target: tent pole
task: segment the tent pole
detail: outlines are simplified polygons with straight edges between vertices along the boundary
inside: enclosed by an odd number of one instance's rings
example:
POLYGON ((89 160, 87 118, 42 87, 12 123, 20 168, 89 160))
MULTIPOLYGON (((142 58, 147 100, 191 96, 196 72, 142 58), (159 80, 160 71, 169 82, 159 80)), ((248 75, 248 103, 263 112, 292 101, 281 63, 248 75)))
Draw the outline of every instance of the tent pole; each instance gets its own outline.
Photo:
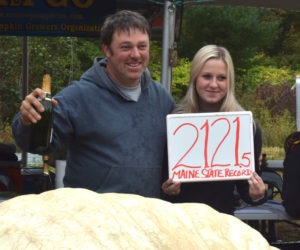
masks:
POLYGON ((163 85, 169 93, 171 93, 172 75, 172 68, 170 64, 169 53, 170 49, 173 48, 174 43, 175 29, 175 19, 176 9, 175 5, 172 5, 171 1, 165 1, 164 10, 163 31, 162 52, 162 62, 161 81, 163 85))

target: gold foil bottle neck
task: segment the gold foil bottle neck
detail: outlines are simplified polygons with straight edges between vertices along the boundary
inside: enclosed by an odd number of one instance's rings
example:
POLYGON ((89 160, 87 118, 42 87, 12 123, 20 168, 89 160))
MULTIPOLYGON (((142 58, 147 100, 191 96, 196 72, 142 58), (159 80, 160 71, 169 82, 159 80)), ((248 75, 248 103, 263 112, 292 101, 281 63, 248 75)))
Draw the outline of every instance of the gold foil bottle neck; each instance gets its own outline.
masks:
POLYGON ((51 94, 51 76, 49 74, 45 74, 43 77, 42 90, 47 93, 51 94))

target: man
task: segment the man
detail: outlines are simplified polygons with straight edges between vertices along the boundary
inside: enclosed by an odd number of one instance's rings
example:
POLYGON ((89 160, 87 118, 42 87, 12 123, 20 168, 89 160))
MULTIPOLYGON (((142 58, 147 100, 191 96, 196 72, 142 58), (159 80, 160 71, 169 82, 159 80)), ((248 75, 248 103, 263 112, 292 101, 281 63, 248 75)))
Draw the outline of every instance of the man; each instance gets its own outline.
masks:
MULTIPOLYGON (((53 102, 54 106, 53 139, 48 151, 53 151, 66 145, 68 149, 66 170, 64 180, 64 186, 85 188, 99 192, 112 192, 137 194, 149 197, 160 197, 161 170, 166 160, 166 115, 173 109, 174 101, 161 84, 154 82, 151 78, 147 66, 149 61, 150 33, 149 25, 146 19, 138 13, 123 10, 107 18, 104 23, 101 31, 102 45, 106 58, 96 58, 92 67, 83 74, 79 81, 75 81, 56 95, 53 102)), ((32 106, 36 107, 41 113, 43 109, 36 97, 46 97, 41 89, 36 89, 21 103, 20 112, 13 121, 13 134, 18 145, 24 150, 28 150, 30 125, 39 121, 41 117, 32 106)))

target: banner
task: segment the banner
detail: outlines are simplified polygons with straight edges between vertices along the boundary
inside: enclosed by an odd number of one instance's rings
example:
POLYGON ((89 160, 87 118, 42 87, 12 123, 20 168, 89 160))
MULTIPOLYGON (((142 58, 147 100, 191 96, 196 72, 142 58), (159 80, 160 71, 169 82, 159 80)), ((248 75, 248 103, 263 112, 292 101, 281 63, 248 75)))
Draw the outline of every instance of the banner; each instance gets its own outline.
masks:
POLYGON ((27 36, 63 36, 86 37, 99 37, 100 33, 101 25, 106 16, 116 11, 116 1, 86 0, 0 0, 0 35, 27 36))

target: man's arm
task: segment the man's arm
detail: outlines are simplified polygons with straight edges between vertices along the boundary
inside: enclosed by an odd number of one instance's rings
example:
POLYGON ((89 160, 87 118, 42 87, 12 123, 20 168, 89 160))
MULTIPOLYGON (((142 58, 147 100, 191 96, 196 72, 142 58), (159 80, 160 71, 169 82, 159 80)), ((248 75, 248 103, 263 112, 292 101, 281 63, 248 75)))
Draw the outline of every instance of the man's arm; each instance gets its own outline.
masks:
MULTIPOLYGON (((30 134, 31 128, 30 130, 30 125, 38 122, 41 118, 39 112, 44 112, 44 106, 39 102, 38 97, 45 98, 45 94, 43 90, 37 88, 32 92, 28 95, 25 98, 22 102, 20 107, 20 111, 14 118, 12 124, 12 131, 14 139, 17 145, 23 150, 29 152, 30 134)), ((57 101, 53 99, 52 102, 55 107, 57 105, 57 101)))

